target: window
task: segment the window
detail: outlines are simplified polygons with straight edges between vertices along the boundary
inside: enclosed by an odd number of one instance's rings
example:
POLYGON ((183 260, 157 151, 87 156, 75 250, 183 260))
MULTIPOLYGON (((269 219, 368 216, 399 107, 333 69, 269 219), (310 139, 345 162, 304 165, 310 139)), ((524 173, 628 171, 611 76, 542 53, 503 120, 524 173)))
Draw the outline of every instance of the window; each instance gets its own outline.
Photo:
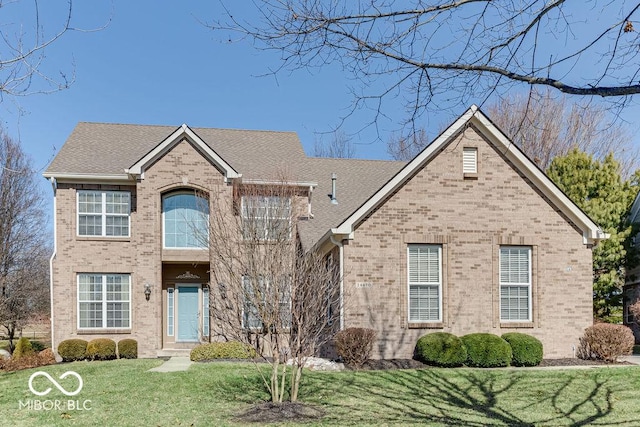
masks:
POLYGON ((78 274, 78 325, 79 329, 102 328, 130 328, 130 275, 126 274, 78 274))
POLYGON ((272 323, 276 323, 274 320, 270 321, 269 318, 274 319, 279 317, 279 326, 285 328, 290 328, 291 324, 291 286, 290 281, 286 279, 278 286, 274 286, 271 282, 261 277, 256 280, 252 280, 250 276, 243 276, 243 284, 244 298, 242 322, 245 329, 263 329, 263 322, 272 323))
POLYGON ((209 329, 210 311, 209 292, 209 288, 206 286, 202 288, 203 306, 203 315, 202 319, 203 325, 203 336, 208 337, 210 333, 209 329))
POLYGON ((174 337, 174 309, 175 305, 174 299, 175 295, 174 288, 168 288, 167 291, 167 336, 174 337))
POLYGON ((79 236, 94 236, 125 237, 129 237, 130 205, 130 201, 131 197, 129 192, 119 191, 94 191, 80 190, 77 194, 78 206, 77 204, 78 220, 77 232, 79 236))
POLYGON ((477 174, 477 147, 463 147, 463 173, 468 174, 477 174))
POLYGON ((531 321, 531 248, 519 246, 500 247, 500 270, 499 274, 500 286, 500 321, 531 321))
POLYGON ((409 245, 408 250, 408 272, 409 294, 409 322, 434 322, 441 321, 441 284, 442 286, 441 257, 442 247, 439 245, 409 245))
POLYGON ((180 192, 169 194, 163 198, 164 248, 203 248, 208 246, 209 207, 207 199, 198 196, 193 192, 180 192))
POLYGON ((248 196, 242 196, 242 216, 243 236, 245 239, 266 240, 281 240, 290 238, 291 199, 282 197, 248 196))

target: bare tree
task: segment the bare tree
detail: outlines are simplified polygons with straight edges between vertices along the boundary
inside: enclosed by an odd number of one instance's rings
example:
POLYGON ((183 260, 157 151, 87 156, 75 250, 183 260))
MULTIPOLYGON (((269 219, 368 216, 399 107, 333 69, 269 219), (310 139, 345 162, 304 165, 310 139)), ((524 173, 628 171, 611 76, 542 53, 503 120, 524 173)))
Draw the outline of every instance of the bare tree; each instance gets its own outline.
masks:
POLYGON ((611 152, 621 165, 621 175, 628 178, 640 165, 640 152, 634 147, 630 130, 603 107, 594 103, 570 103, 565 96, 557 96, 548 89, 542 92, 532 91, 529 96, 519 95, 509 97, 488 107, 488 113, 497 126, 542 169, 546 171, 554 157, 567 155, 572 149, 576 148, 589 154, 600 160, 604 159, 611 152))
POLYGON ((332 133, 331 139, 327 142, 321 139, 316 139, 314 143, 314 157, 340 158, 354 158, 356 153, 355 148, 350 138, 343 131, 337 130, 332 133))
POLYGON ((30 162, 19 145, 5 134, 0 132, 0 324, 6 329, 10 343, 10 349, 13 350, 13 340, 17 331, 21 329, 32 315, 47 310, 48 299, 47 234, 42 232, 46 227, 46 216, 43 211, 43 197, 35 181, 36 173, 31 167, 30 162))
POLYGON ((265 372, 262 364, 256 364, 273 402, 283 402, 286 390, 291 401, 297 400, 303 366, 307 357, 315 355, 321 346, 331 338, 339 314, 340 298, 336 288, 338 283, 337 268, 333 263, 331 254, 324 254, 314 250, 303 250, 297 237, 298 222, 309 215, 304 189, 291 185, 285 179, 272 183, 235 185, 233 200, 213 195, 210 212, 209 248, 211 259, 211 278, 210 301, 212 321, 212 339, 236 340, 254 347, 260 355, 270 362, 270 371, 265 372))
POLYGON ((392 136, 387 142, 387 151, 393 160, 410 161, 422 151, 430 142, 425 129, 421 128, 414 132, 412 132, 406 136, 392 136))
POLYGON ((411 123, 429 110, 439 110, 473 102, 480 104, 493 93, 506 91, 512 83, 547 87, 569 94, 585 96, 612 97, 623 103, 628 95, 639 93, 640 52, 636 27, 640 6, 637 2, 602 0, 588 0, 577 2, 557 0, 415 0, 411 2, 356 0, 257 0, 253 2, 259 20, 244 17, 247 5, 239 6, 225 2, 227 16, 208 24, 213 30, 222 30, 226 40, 234 38, 229 33, 249 37, 259 48, 276 50, 281 56, 281 69, 320 68, 335 62, 358 80, 353 111, 368 105, 377 115, 384 114, 383 100, 390 97, 402 99, 411 123))
POLYGON ((50 73, 44 70, 44 65, 46 58, 45 52, 47 48, 62 38, 67 32, 74 31, 88 32, 101 30, 107 26, 110 18, 104 26, 92 29, 81 29, 72 25, 73 0, 67 0, 65 8, 60 16, 60 22, 48 24, 53 27, 53 31, 45 31, 44 20, 53 21, 52 16, 41 13, 40 1, 36 0, 29 2, 18 0, 4 2, 0 0, 0 8, 5 20, 0 27, 0 95, 29 95, 35 93, 48 93, 66 89, 76 79, 73 70, 70 75, 61 70, 57 73, 50 73), (19 17, 15 22, 6 22, 11 20, 12 16, 19 17), (31 18, 25 20, 25 15, 31 18))

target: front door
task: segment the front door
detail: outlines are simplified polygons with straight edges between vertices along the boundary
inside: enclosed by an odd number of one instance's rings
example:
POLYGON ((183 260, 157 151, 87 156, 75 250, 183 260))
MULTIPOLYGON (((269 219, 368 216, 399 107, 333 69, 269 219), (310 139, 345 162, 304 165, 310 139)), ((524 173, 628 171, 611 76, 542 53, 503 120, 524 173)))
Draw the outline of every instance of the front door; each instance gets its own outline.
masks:
POLYGON ((199 286, 177 286, 177 292, 178 296, 177 301, 177 341, 199 341, 199 336, 198 326, 199 324, 199 315, 198 311, 199 305, 199 286))

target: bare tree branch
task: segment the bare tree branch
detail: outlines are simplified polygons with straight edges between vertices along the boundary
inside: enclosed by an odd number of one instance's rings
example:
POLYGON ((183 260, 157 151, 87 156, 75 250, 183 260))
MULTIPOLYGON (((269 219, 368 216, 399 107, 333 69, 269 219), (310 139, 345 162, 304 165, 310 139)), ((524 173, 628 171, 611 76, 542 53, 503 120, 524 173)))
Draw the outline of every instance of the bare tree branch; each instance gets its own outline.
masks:
POLYGON ((332 63, 338 63, 358 81, 359 91, 355 93, 354 110, 373 100, 379 101, 371 106, 377 117, 384 109, 382 99, 399 98, 405 102, 408 122, 413 122, 425 112, 483 100, 496 90, 501 95, 513 84, 547 87, 567 94, 623 99, 640 92, 640 54, 638 33, 635 29, 640 3, 621 0, 586 0, 578 3, 561 0, 415 0, 409 5, 391 0, 370 1, 358 0, 347 2, 335 0, 253 0, 260 20, 247 20, 229 4, 225 5, 227 16, 207 24, 215 31, 232 32, 251 39, 259 49, 277 50, 281 56, 281 69, 320 68, 332 63))

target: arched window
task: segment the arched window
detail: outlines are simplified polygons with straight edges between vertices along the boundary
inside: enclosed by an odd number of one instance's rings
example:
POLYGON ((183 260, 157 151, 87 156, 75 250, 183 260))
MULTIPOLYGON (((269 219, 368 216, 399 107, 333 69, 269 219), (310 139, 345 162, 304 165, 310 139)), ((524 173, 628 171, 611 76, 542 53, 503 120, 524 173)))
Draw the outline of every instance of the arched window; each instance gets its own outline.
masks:
POLYGON ((181 191, 170 193, 164 196, 162 202, 163 216, 164 248, 203 248, 208 246, 208 237, 209 207, 208 200, 199 196, 193 191, 181 191))

